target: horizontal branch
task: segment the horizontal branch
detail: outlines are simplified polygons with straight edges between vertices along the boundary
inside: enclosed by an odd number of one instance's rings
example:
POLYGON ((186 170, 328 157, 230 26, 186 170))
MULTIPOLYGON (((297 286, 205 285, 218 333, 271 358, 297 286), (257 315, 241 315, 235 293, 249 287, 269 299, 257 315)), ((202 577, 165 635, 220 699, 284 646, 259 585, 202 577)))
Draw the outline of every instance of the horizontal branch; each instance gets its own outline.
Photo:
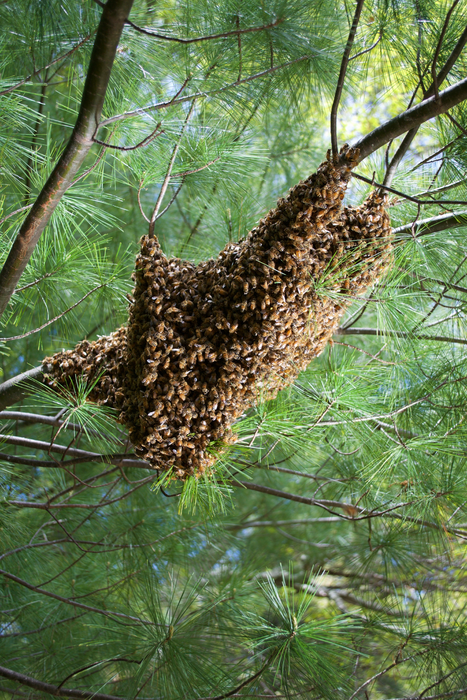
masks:
POLYGON ((360 162, 392 140, 431 119, 445 113, 450 109, 467 99, 467 77, 452 86, 439 93, 438 95, 425 100, 381 125, 352 145, 359 150, 359 158, 360 162))
POLYGON ((20 374, 0 384, 0 410, 16 403, 23 399, 34 390, 34 382, 41 382, 43 377, 42 367, 36 367, 20 374))
POLYGON ((432 206, 436 205, 440 206, 449 205, 463 205, 467 204, 467 201, 463 200, 423 200, 415 196, 409 195, 401 191, 384 184, 376 182, 374 180, 353 172, 352 176, 373 186, 376 188, 398 195, 406 200, 411 201, 421 206, 432 206))
POLYGON ((213 40, 234 37, 239 35, 271 29, 279 25, 284 19, 279 18, 274 21, 265 25, 243 29, 233 30, 221 33, 201 36, 187 39, 160 34, 156 32, 139 26, 128 20, 126 23, 140 33, 166 41, 187 44, 198 43, 213 40))
POLYGON ((33 585, 9 572, 0 569, 0 575, 21 585, 28 589, 40 594, 54 599, 69 605, 83 609, 89 612, 94 612, 109 617, 129 620, 139 624, 155 626, 166 626, 164 625, 122 613, 104 610, 78 602, 76 600, 67 598, 33 585))
POLYGON ((0 676, 19 683, 38 691, 54 696, 77 698, 80 700, 125 700, 121 697, 97 692, 79 690, 75 689, 59 688, 53 685, 11 670, 0 665, 0 676))
POLYGON ((129 118, 142 115, 148 112, 157 111, 179 104, 219 94, 243 84, 259 79, 285 68, 310 58, 306 55, 282 64, 277 65, 231 83, 220 88, 209 91, 198 92, 184 97, 180 97, 163 102, 158 103, 132 111, 104 119, 99 123, 99 127, 105 126, 109 124, 129 118))
MULTIPOLYGON (((250 482, 244 482, 232 480, 230 485, 240 488, 244 488, 277 497, 309 505, 323 508, 329 512, 335 512, 330 508, 339 508, 348 514, 338 515, 336 521, 343 520, 354 522, 373 519, 383 516, 409 522, 417 526, 444 531, 465 539, 465 533, 458 528, 443 525, 423 519, 404 514, 396 513, 400 509, 412 505, 411 501, 397 503, 383 510, 369 510, 358 505, 348 504, 335 501, 314 499, 293 494, 250 482)), ((331 522, 327 519, 314 519, 314 522, 331 522)), ((241 529, 247 529, 251 525, 246 521, 241 529)), ((236 525, 228 529, 239 529, 236 525)))
MULTIPOLYGON (((64 420, 58 416, 51 416, 21 411, 0 411, 0 422, 10 420, 30 424, 36 424, 38 423, 48 425, 52 427, 59 427, 63 425, 66 430, 70 430, 75 432, 79 432, 83 430, 83 426, 73 422, 64 420)), ((102 437, 102 431, 86 428, 87 433, 98 437, 102 437)), ((123 440, 115 439, 115 443, 124 444, 123 440)))
POLYGON ((351 328, 340 328, 334 332, 338 335, 358 335, 409 338, 441 342, 448 342, 456 344, 467 345, 467 339, 456 337, 431 335, 427 334, 412 333, 408 331, 388 330, 384 330, 372 328, 360 327, 351 328))
MULTIPOLYGON (((318 499, 311 498, 285 492, 280 490, 250 482, 246 482, 231 480, 230 485, 271 495, 302 503, 307 505, 320 507, 332 513, 331 508, 338 508, 346 511, 353 510, 355 514, 365 511, 361 507, 330 500, 318 499)), ((343 519, 353 520, 353 517, 342 515, 343 519)))
MULTIPOLYGON (((115 464, 116 466, 141 468, 150 469, 149 464, 143 460, 133 459, 123 455, 107 455, 84 450, 59 444, 12 435, 8 435, 0 434, 0 441, 6 443, 24 447, 43 451, 47 453, 53 452, 71 457, 75 457, 84 461, 94 461, 98 460, 110 464, 115 464)), ((60 466, 60 463, 55 462, 54 466, 60 466)))
POLYGON ((226 525, 224 529, 231 530, 240 530, 259 527, 272 527, 292 525, 298 525, 302 526, 311 523, 319 523, 342 522, 341 518, 338 516, 326 516, 323 517, 293 520, 263 521, 247 521, 236 524, 226 525))
POLYGON ((412 223, 402 225, 393 229, 392 233, 396 236, 407 234, 411 234, 419 237, 433 233, 447 230, 451 228, 467 227, 467 210, 463 210, 455 213, 449 213, 426 219, 418 220, 412 223))

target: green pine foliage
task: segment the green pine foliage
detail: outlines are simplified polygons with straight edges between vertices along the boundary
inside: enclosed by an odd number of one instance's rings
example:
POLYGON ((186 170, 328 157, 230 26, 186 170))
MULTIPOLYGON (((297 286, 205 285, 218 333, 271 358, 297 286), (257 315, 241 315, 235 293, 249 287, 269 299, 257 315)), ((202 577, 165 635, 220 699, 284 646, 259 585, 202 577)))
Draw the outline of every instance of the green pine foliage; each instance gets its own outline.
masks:
MULTIPOLYGON (((463 103, 421 127, 392 180, 389 208, 395 239, 390 269, 364 297, 354 298, 334 339, 293 385, 269 402, 262 400, 235 423, 236 443, 220 453, 215 475, 177 482, 169 472, 161 478, 136 459, 126 432, 110 409, 88 401, 92 386, 81 380, 59 395, 38 382, 23 402, 0 413, 0 698, 82 697, 169 700, 240 697, 360 700, 460 698, 467 694, 467 636, 465 562, 467 527, 467 343, 466 310, 467 106, 463 103), (454 213, 449 224, 437 231, 419 222, 454 213)), ((72 186, 59 201, 1 321, 0 380, 7 381, 63 348, 110 333, 126 322, 134 257, 156 206, 155 231, 165 253, 197 262, 216 255, 229 242, 241 239, 290 187, 316 170, 330 145, 329 113, 356 3, 337 0, 272 0, 268 2, 188 0, 136 0, 119 42, 96 140, 72 186)), ((25 217, 67 143, 75 124, 102 7, 92 0, 3 0, 0 4, 0 256, 3 263, 25 217)), ((420 100, 451 53, 467 25, 466 3, 441 0, 366 0, 352 49, 337 121, 339 142, 352 142, 420 100)), ((364 160, 355 171, 369 180, 381 183, 401 138, 364 160)), ((374 186, 353 177, 344 203, 360 205, 374 186)), ((465 78, 467 51, 462 51, 440 89, 465 78)), ((315 283, 318 294, 329 297, 335 279, 331 269, 315 283)))

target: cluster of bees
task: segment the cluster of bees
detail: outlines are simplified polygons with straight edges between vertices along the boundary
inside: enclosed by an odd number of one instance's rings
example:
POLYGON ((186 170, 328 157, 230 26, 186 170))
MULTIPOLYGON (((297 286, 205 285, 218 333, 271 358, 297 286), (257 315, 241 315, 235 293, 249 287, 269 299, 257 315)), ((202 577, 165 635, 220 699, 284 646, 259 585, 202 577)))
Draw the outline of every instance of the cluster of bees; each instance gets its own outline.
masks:
POLYGON ((43 362, 47 382, 58 388, 78 374, 95 383, 90 399, 118 408, 137 453, 158 471, 170 470, 180 480, 211 471, 219 452, 234 440, 232 425, 250 407, 264 399, 274 397, 280 389, 291 383, 324 348, 351 300, 372 285, 389 263, 391 244, 390 221, 385 209, 385 196, 375 190, 359 208, 342 208, 342 200, 358 153, 346 146, 334 163, 330 155, 315 173, 292 189, 243 240, 227 245, 216 258, 197 264, 164 256, 157 239, 144 236, 136 261, 134 298, 130 305, 128 326, 94 342, 82 341, 74 350, 59 353, 43 362))

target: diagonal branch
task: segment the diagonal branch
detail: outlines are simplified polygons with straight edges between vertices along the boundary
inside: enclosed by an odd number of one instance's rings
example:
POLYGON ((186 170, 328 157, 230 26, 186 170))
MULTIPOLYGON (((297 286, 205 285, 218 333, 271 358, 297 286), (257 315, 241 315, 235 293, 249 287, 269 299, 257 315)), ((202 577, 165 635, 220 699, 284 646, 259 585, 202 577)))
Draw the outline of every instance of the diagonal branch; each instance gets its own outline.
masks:
POLYGON ((108 0, 104 8, 98 28, 85 83, 79 114, 71 136, 65 149, 22 225, 0 274, 0 315, 3 313, 44 229, 61 199, 72 183, 83 161, 93 144, 93 137, 101 115, 104 100, 119 40, 126 20, 133 4, 133 0, 108 0))
POLYGON ((74 304, 61 313, 57 315, 43 324, 39 327, 33 329, 23 334, 15 336, 2 338, 0 336, 0 341, 6 342, 7 341, 19 340, 41 331, 61 318, 74 309, 93 293, 98 290, 108 285, 106 283, 102 283, 86 293, 85 295, 74 304))
POLYGON ((85 37, 71 49, 67 52, 59 56, 53 60, 48 64, 36 70, 32 73, 17 83, 5 89, 0 91, 0 96, 7 94, 15 90, 31 80, 34 77, 40 73, 46 70, 55 64, 67 58, 71 55, 85 43, 91 38, 92 34, 90 34, 85 37))
POLYGON ((390 141, 431 119, 445 113, 450 109, 467 99, 467 77, 439 93, 438 97, 432 96, 381 125, 352 145, 360 150, 359 163, 363 160, 390 141))
POLYGON ((335 159, 338 155, 337 126, 337 112, 342 93, 347 68, 350 58, 350 54, 354 40, 364 2, 364 0, 357 0, 355 12, 347 42, 342 59, 340 71, 331 111, 330 122, 330 126, 332 150, 332 154, 335 159))

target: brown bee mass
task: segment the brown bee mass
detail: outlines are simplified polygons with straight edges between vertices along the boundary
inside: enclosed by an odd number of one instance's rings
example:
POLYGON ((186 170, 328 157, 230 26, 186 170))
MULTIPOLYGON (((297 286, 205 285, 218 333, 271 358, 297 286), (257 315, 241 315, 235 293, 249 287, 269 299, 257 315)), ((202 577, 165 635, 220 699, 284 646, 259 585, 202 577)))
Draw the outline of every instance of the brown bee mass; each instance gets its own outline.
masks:
POLYGON ((384 195, 374 191, 360 208, 342 208, 342 201, 357 154, 354 150, 344 146, 338 166, 329 157, 314 174, 293 188, 242 241, 227 245, 217 258, 197 264, 165 256, 155 238, 142 237, 141 251, 136 260, 134 300, 130 307, 128 326, 94 342, 82 341, 72 351, 62 352, 44 360, 45 381, 57 388, 74 376, 83 375, 96 383, 90 398, 120 410, 120 420, 127 426, 137 453, 158 471, 170 470, 180 479, 211 469, 222 446, 234 441, 232 426, 245 410, 290 384, 324 348, 353 296, 360 294, 375 282, 389 262, 391 233, 384 195))

